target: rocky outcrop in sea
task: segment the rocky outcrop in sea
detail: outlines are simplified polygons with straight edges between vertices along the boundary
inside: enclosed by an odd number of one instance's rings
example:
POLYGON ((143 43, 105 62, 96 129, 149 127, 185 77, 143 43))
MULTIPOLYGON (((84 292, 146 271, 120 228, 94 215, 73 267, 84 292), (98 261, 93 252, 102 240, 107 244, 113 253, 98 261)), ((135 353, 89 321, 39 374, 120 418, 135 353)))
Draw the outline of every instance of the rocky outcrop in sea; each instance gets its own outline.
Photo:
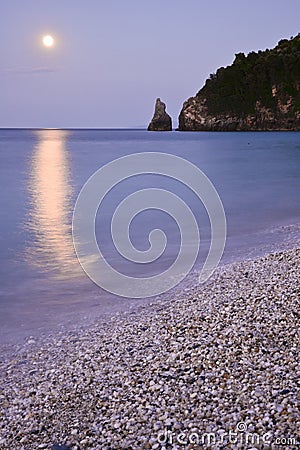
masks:
POLYGON ((270 50, 251 52, 247 55, 240 53, 236 54, 233 64, 225 68, 219 68, 215 74, 211 74, 202 88, 194 97, 190 97, 184 104, 179 116, 179 131, 246 131, 289 130, 300 131, 300 34, 293 38, 281 40, 276 47, 270 50))
POLYGON ((278 106, 278 111, 275 112, 261 104, 259 100, 256 101, 254 113, 240 116, 232 113, 213 114, 209 112, 208 98, 197 96, 188 99, 184 104, 179 117, 179 131, 273 131, 300 131, 300 111, 292 117, 287 114, 283 111, 289 109, 289 99, 284 106, 281 102, 278 106))
POLYGON ((160 100, 160 98, 157 98, 155 106, 155 109, 153 117, 148 127, 148 131, 171 131, 172 129, 172 120, 171 118, 166 111, 166 107, 165 103, 160 100))

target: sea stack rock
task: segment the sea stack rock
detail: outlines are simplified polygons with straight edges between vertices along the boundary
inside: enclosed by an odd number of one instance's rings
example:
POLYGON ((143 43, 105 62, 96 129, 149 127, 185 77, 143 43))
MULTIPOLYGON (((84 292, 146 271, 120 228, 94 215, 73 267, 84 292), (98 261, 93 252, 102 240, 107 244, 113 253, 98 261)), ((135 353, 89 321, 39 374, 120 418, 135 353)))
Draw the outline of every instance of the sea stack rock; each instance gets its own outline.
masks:
POLYGON ((161 101, 158 97, 156 101, 154 115, 148 127, 148 131, 171 131, 172 129, 172 121, 171 117, 167 114, 166 110, 166 106, 164 102, 161 101))

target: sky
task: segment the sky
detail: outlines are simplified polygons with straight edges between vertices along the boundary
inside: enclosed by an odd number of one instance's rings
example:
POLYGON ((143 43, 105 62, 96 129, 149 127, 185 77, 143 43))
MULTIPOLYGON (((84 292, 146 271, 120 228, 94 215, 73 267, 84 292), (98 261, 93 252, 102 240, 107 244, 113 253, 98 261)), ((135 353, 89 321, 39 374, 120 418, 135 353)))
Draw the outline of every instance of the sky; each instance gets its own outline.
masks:
POLYGON ((147 126, 153 114, 155 99, 159 96, 167 105, 167 110, 172 117, 175 127, 183 102, 202 87, 209 75, 220 67, 232 64, 235 53, 270 48, 274 47, 280 39, 299 34, 300 0, 253 0, 245 2, 240 0, 216 0, 212 2, 199 0, 25 0, 0 0, 0 127, 89 127, 94 128, 121 127, 130 128, 147 126), (54 37, 55 45, 49 49, 42 45, 42 36, 48 34, 54 37))

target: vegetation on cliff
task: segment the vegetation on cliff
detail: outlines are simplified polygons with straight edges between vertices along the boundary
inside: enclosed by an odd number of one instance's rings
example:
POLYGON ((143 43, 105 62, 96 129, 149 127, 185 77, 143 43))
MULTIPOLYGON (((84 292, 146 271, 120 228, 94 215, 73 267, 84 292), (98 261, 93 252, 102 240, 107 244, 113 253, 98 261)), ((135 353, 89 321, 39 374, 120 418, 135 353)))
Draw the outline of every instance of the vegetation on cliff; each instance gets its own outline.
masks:
POLYGON ((231 66, 219 68, 215 74, 211 74, 204 86, 196 95, 185 102, 179 118, 179 129, 227 129, 223 119, 229 116, 235 120, 231 119, 231 129, 257 129, 266 127, 272 129, 289 128, 288 123, 295 129, 300 119, 300 34, 294 38, 281 40, 274 49, 249 53, 248 55, 241 53, 236 54, 234 62, 231 66), (282 128, 279 122, 283 119, 282 128), (213 116, 220 120, 214 120, 213 116))

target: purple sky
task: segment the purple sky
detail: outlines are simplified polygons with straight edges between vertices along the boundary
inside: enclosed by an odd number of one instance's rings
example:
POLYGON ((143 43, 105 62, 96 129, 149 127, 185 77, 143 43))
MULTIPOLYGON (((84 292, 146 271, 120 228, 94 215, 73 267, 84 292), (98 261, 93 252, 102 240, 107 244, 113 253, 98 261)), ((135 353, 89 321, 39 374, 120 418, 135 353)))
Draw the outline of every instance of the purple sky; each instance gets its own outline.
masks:
POLYGON ((281 38, 289 38, 299 33, 300 0, 253 0, 246 2, 239 0, 216 0, 212 2, 197 0, 151 0, 85 0, 5 0, 1 2, 0 19, 0 81, 1 91, 0 114, 0 127, 134 127, 147 125, 152 116, 155 99, 159 97, 167 103, 167 110, 173 118, 175 127, 184 100, 193 95, 201 88, 206 78, 219 67, 231 64, 236 52, 272 48, 281 38), (51 34, 56 40, 55 48, 47 49, 41 45, 41 37, 45 34, 51 34))

